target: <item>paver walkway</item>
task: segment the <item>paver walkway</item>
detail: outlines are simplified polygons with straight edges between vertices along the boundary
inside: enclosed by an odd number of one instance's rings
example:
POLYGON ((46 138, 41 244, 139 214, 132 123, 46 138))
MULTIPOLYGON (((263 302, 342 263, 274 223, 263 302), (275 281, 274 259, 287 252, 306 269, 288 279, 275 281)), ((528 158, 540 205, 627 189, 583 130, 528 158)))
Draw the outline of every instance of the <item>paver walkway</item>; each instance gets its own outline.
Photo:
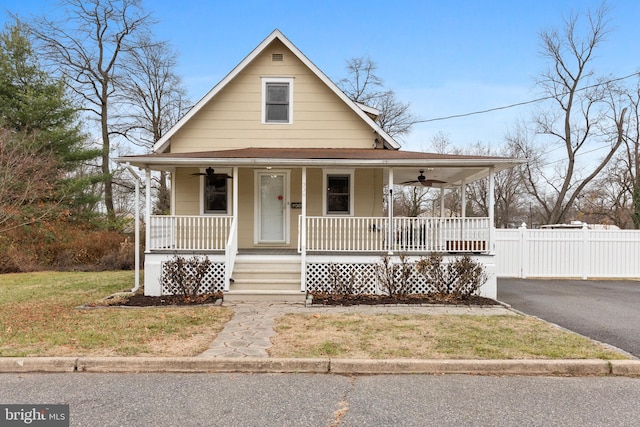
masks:
POLYGON ((202 353, 199 357, 221 357, 225 358, 240 357, 268 357, 267 349, 271 346, 270 338, 276 333, 273 329, 274 319, 287 313, 303 313, 307 314, 322 313, 352 313, 383 314, 387 313, 402 314, 458 314, 495 315, 514 314, 514 312, 503 306, 482 307, 454 306, 417 306, 413 305, 397 306, 366 306, 362 305, 345 307, 339 306, 306 306, 300 303, 285 303, 253 302, 251 303, 233 303, 224 305, 232 308, 235 314, 231 320, 227 323, 207 350, 202 353))

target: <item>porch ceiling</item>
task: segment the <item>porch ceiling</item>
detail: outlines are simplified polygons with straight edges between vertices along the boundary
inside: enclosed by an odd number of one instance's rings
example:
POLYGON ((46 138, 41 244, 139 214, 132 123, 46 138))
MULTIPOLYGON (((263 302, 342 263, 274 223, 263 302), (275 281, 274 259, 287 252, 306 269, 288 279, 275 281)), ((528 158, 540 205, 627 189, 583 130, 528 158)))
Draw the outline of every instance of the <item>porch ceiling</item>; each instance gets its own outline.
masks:
MULTIPOLYGON (((209 166, 242 167, 297 167, 328 168, 332 167, 381 168, 385 169, 385 181, 388 180, 388 171, 393 167, 395 184, 416 180, 422 169, 427 180, 445 181, 444 187, 460 185, 463 179, 468 182, 488 176, 490 167, 496 172, 513 167, 525 161, 524 159, 482 156, 455 155, 380 149, 255 148, 242 149, 183 153, 158 153, 147 155, 119 157, 116 161, 154 170, 171 170, 177 167, 205 167, 209 166)), ((436 188, 442 184, 433 184, 436 188)))

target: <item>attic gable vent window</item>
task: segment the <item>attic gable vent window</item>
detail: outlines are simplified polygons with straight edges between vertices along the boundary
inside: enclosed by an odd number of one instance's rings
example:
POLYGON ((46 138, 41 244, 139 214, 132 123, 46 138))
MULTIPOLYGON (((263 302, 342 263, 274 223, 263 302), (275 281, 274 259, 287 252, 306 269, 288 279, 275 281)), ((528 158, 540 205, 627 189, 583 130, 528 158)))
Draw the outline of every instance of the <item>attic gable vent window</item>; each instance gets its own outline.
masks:
POLYGON ((289 124, 293 123, 293 78, 275 77, 262 77, 262 123, 267 124, 289 124))
POLYGON ((272 61, 275 62, 282 62, 283 60, 283 54, 281 53, 273 53, 272 56, 272 61))

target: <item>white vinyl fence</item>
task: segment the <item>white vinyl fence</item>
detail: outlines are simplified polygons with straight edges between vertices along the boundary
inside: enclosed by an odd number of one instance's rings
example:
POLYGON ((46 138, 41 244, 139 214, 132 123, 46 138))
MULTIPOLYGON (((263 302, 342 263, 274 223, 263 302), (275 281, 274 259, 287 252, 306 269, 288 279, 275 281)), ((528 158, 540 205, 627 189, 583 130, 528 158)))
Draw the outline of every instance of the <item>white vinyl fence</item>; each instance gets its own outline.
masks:
POLYGON ((518 229, 496 229, 495 261, 497 277, 516 277, 523 278, 530 277, 589 278, 619 278, 640 279, 640 230, 592 230, 587 228, 577 229, 527 229, 522 227, 518 229))

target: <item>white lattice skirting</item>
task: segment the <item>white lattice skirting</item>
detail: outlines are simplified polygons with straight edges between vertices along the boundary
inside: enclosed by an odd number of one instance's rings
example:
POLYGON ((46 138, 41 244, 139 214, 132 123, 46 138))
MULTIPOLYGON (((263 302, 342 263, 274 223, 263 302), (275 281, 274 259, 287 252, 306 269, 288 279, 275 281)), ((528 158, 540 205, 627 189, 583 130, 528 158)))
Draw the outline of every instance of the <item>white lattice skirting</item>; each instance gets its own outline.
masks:
MULTIPOLYGON (((307 291, 311 292, 342 293, 346 290, 354 294, 380 294, 385 293, 377 276, 377 264, 371 263, 347 263, 343 264, 331 263, 308 263, 306 270, 307 291)), ((415 270, 415 263, 410 264, 414 269, 408 279, 410 294, 426 294, 437 291, 435 287, 428 283, 424 277, 415 270)), ((395 272, 395 280, 400 281, 401 273, 399 269, 395 272)))
MULTIPOLYGON (((201 286, 198 293, 202 294, 222 292, 224 288, 225 268, 224 263, 212 263, 203 277, 201 286)), ((180 292, 175 283, 166 283, 165 278, 166 278, 168 262, 162 262, 161 273, 162 295, 166 295, 179 294, 180 292)), ((185 272, 187 280, 192 279, 195 275, 195 267, 191 265, 186 265, 187 271, 185 272)))

